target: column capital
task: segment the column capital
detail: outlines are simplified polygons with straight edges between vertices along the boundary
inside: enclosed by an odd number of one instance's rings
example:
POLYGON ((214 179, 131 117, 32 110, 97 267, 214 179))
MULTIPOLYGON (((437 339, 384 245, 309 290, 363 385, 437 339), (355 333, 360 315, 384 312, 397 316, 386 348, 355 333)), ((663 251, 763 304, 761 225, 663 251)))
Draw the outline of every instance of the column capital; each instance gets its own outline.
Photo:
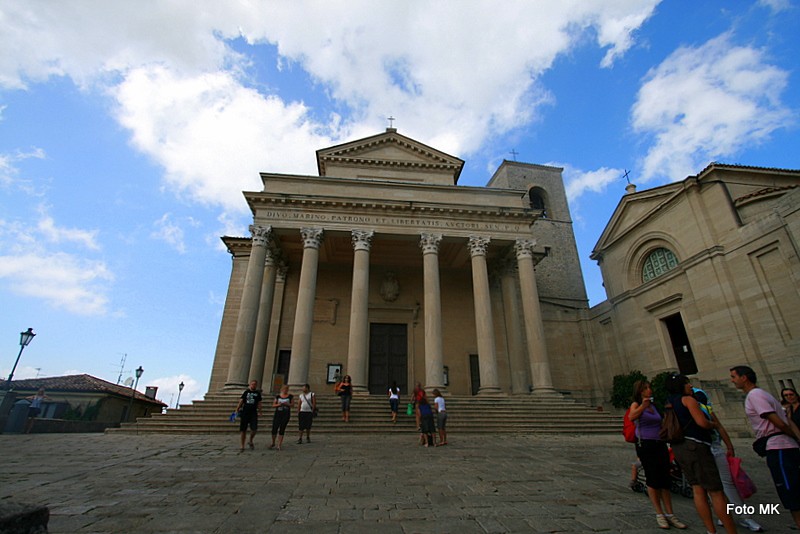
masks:
POLYGON ((304 243, 304 248, 311 248, 318 249, 322 243, 323 237, 323 229, 314 227, 310 228, 301 228, 300 233, 301 233, 301 237, 304 243))
POLYGON ((480 256, 485 256, 487 252, 490 241, 490 237, 473 235, 469 237, 468 245, 471 257, 480 256))
POLYGON ((517 259, 529 258, 533 260, 534 254, 534 248, 537 243, 535 239, 523 238, 517 238, 514 246, 517 259))
POLYGON ((267 247, 269 242, 270 237, 272 232, 272 227, 268 226, 256 225, 249 225, 249 230, 252 235, 252 245, 255 246, 267 247))
POLYGON ((374 230, 351 230, 351 237, 353 246, 356 251, 362 250, 368 252, 371 247, 371 242, 374 235, 374 230))
POLYGON ((276 275, 276 283, 284 283, 286 280, 286 278, 289 268, 288 264, 282 261, 278 263, 276 275))
POLYGON ((280 258, 280 250, 271 245, 270 244, 267 248, 265 259, 265 267, 269 267, 277 265, 280 258))
POLYGON ((420 246, 424 255, 427 254, 438 254, 439 245, 442 239, 442 234, 437 234, 423 233, 420 237, 420 246))

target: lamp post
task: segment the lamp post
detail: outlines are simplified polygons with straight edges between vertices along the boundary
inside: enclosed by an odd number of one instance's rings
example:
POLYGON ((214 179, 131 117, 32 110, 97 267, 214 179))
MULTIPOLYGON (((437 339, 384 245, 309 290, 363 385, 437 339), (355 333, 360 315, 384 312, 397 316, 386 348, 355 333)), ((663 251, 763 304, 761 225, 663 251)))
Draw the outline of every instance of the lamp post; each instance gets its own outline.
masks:
POLYGON ((133 390, 132 389, 127 417, 127 421, 130 421, 131 417, 132 409, 133 402, 136 390, 138 386, 138 382, 142 375, 144 371, 141 365, 135 370, 136 381, 133 390))
POLYGON ((29 345, 33 338, 36 334, 33 332, 32 328, 28 328, 28 330, 20 333, 20 349, 14 365, 7 380, 6 385, 6 390, 11 390, 11 384, 15 370, 21 357, 21 355, 25 347, 29 345))
POLYGON ((184 382, 182 380, 181 382, 178 386, 179 392, 178 397, 176 403, 176 409, 179 409, 179 405, 180 397, 181 393, 185 386, 184 382))

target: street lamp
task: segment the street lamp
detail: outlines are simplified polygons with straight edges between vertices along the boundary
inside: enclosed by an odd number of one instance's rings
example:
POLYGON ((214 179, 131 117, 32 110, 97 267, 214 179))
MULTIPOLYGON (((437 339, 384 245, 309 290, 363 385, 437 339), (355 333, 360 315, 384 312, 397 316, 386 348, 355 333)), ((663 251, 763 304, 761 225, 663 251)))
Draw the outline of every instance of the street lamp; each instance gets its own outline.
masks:
POLYGON ((25 347, 29 345, 33 338, 36 334, 33 332, 32 328, 28 328, 28 330, 20 333, 20 349, 14 365, 8 378, 6 384, 6 389, 11 391, 11 384, 15 370, 21 357, 21 355, 25 347))
POLYGON ((127 421, 130 421, 132 409, 133 402, 136 390, 138 386, 138 382, 142 375, 144 371, 141 365, 135 370, 136 381, 133 389, 131 395, 128 412, 127 417, 127 421))
POLYGON ((179 405, 180 397, 181 393, 185 386, 184 382, 182 381, 178 386, 179 392, 178 397, 176 403, 176 409, 179 409, 179 405))

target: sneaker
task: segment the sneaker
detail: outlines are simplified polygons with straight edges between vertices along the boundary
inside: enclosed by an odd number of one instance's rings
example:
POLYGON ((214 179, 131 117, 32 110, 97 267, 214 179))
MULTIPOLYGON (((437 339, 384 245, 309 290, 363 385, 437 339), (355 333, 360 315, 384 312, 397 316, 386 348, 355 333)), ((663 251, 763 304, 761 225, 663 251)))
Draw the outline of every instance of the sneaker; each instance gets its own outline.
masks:
POLYGON ((764 529, 756 522, 753 519, 747 518, 742 520, 738 523, 742 526, 748 529, 753 532, 764 532, 764 529))
POLYGON ((669 525, 678 529, 686 529, 687 525, 680 521, 676 516, 672 515, 670 516, 665 516, 666 520, 668 521, 669 525))
POLYGON ((658 523, 659 528, 664 529, 669 529, 670 525, 666 517, 662 515, 656 515, 657 525, 658 523))

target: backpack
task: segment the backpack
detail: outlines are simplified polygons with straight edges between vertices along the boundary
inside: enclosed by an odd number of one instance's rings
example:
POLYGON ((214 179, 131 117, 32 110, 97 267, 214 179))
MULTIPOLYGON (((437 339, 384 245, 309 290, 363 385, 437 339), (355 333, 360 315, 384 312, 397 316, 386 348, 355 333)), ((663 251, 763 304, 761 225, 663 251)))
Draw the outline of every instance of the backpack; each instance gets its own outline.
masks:
POLYGON ((634 443, 637 441, 636 432, 636 426, 634 422, 630 420, 630 408, 624 413, 623 424, 623 429, 622 431, 625 441, 629 443, 634 443))

